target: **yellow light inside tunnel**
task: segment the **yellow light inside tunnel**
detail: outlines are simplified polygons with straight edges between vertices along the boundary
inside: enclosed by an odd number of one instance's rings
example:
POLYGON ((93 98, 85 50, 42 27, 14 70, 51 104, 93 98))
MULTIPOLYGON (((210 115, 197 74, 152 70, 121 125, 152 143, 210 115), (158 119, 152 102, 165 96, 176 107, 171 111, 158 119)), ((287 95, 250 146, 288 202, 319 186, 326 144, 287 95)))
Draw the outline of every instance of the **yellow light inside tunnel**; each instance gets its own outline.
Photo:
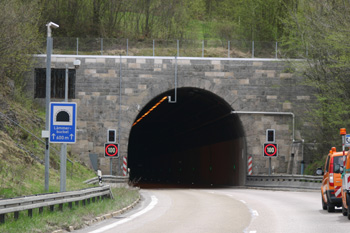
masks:
POLYGON ((151 108, 136 121, 133 123, 133 127, 134 126, 138 123, 146 116, 157 107, 165 100, 169 97, 166 96, 164 97, 151 108))

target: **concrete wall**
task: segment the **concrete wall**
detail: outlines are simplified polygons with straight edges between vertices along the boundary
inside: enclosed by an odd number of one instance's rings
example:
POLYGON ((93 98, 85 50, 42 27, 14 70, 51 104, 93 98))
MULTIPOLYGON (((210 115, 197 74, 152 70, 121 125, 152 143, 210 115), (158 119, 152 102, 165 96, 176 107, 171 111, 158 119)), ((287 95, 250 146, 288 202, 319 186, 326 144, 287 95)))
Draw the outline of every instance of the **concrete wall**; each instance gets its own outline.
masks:
MULTIPOLYGON (((103 157, 107 128, 115 128, 120 134, 120 148, 121 156, 127 156, 128 139, 132 124, 143 107, 156 96, 174 88, 175 62, 175 57, 87 56, 61 55, 52 55, 52 68, 64 68, 66 63, 72 65, 75 59, 81 60, 82 64, 76 75, 76 98, 69 101, 77 102, 78 110, 78 136, 77 143, 72 146, 73 151, 79 154, 84 161, 89 164, 89 153, 96 153, 100 155, 99 166, 107 174, 109 170, 109 160, 103 157)), ((303 125, 308 123, 300 121, 302 115, 305 110, 304 103, 316 101, 309 87, 301 85, 303 79, 290 71, 288 62, 274 59, 186 58, 178 57, 177 62, 178 87, 194 87, 207 90, 219 96, 232 106, 233 111, 242 111, 293 112, 297 123, 295 133, 297 139, 301 139, 303 132, 303 125)), ((240 118, 244 128, 247 146, 243 154, 253 156, 253 174, 263 174, 268 172, 268 160, 262 156, 262 146, 265 141, 265 129, 276 129, 276 140, 279 150, 278 157, 272 159, 273 172, 278 173, 286 173, 291 160, 292 144, 292 116, 285 115, 241 114, 240 118)), ((45 68, 45 56, 39 55, 35 57, 37 63, 36 68, 45 68)), ((28 90, 34 91, 34 71, 29 80, 28 90)), ((302 160, 301 153, 297 152, 293 161, 296 165, 302 160)), ((121 160, 114 161, 113 167, 120 172, 121 160)))

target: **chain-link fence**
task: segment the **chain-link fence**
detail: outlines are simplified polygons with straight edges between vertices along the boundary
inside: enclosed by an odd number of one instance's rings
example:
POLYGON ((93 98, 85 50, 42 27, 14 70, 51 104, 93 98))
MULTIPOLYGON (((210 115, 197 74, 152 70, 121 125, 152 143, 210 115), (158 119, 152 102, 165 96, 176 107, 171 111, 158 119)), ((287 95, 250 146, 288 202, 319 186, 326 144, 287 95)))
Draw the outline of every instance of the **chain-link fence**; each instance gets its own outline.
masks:
POLYGON ((53 40, 53 54, 65 54, 88 55, 115 55, 138 56, 168 56, 191 57, 208 57, 251 58, 281 58, 285 57, 292 58, 301 58, 307 55, 306 49, 293 49, 291 53, 290 45, 283 45, 279 42, 244 41, 234 40, 230 41, 216 40, 162 40, 158 39, 152 40, 137 40, 105 38, 67 38, 55 37, 53 40))

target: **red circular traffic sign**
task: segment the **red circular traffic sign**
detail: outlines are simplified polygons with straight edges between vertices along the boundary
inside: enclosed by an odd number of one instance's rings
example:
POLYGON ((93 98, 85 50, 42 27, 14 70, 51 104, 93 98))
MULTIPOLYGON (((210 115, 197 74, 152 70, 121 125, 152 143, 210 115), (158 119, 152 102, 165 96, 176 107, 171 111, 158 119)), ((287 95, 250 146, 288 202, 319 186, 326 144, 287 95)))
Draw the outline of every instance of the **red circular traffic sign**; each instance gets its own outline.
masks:
POLYGON ((108 157, 113 157, 117 155, 118 153, 118 146, 115 144, 106 144, 105 149, 105 155, 110 156, 108 157))
POLYGON ((265 144, 264 148, 264 152, 265 156, 269 156, 270 157, 275 156, 277 152, 277 148, 276 144, 265 144))

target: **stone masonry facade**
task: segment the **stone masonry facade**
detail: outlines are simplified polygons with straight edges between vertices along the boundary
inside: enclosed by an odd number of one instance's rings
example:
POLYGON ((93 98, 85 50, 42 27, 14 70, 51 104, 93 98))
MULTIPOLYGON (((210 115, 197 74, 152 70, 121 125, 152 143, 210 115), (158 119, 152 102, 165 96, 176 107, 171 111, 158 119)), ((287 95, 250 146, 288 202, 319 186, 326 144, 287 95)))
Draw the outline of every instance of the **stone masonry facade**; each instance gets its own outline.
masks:
MULTIPOLYGON (((108 128, 117 129, 117 137, 120 143, 120 158, 113 161, 114 174, 121 175, 122 156, 127 156, 128 140, 132 125, 142 108, 155 97, 175 87, 174 81, 176 64, 177 62, 177 82, 178 88, 189 87, 204 89, 213 93, 225 100, 236 111, 273 112, 292 112, 295 116, 295 140, 302 139, 304 122, 300 122, 300 117, 305 110, 305 102, 310 103, 316 101, 309 87, 302 85, 303 78, 291 72, 287 61, 270 59, 197 58, 175 57, 88 56, 60 55, 52 55, 52 68, 64 68, 67 63, 71 68, 75 59, 81 60, 81 67, 76 70, 75 99, 68 100, 77 103, 77 143, 71 145, 73 152, 77 153, 89 165, 89 153, 95 153, 99 155, 99 167, 105 173, 109 172, 109 158, 104 158, 104 144, 106 140, 106 132, 108 128)), ((290 168, 292 159, 296 165, 303 159, 298 144, 293 144, 292 135, 292 115, 239 114, 245 133, 246 149, 244 153, 244 161, 249 156, 253 156, 253 174, 264 174, 268 172, 269 162, 267 158, 263 157, 263 144, 266 140, 265 129, 275 129, 278 148, 278 157, 272 159, 272 172, 277 173, 287 173, 290 168), (290 156, 294 152, 294 159, 290 156)), ((36 60, 36 68, 46 68, 46 56, 37 55, 36 60)), ((28 86, 28 90, 34 91, 34 71, 28 86)))

